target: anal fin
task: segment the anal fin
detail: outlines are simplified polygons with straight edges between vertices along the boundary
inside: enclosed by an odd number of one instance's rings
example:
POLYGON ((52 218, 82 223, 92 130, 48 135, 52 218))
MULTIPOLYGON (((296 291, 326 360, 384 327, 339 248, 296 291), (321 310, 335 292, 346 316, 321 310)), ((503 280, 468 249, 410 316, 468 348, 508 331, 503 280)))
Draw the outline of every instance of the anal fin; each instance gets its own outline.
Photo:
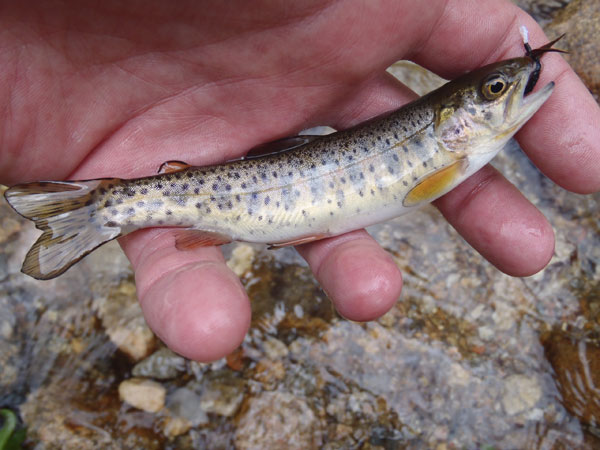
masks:
POLYGON ((290 246, 295 246, 304 244, 328 237, 325 235, 312 235, 293 240, 278 243, 274 243, 269 245, 268 249, 275 249, 290 246))
POLYGON ((159 168, 157 174, 163 174, 177 172, 188 169, 191 165, 181 161, 174 160, 170 160, 163 163, 159 168))
POLYGON ((220 233, 199 230, 191 229, 175 230, 176 246, 177 250, 189 250, 200 247, 215 246, 226 244, 232 242, 231 237, 220 233))

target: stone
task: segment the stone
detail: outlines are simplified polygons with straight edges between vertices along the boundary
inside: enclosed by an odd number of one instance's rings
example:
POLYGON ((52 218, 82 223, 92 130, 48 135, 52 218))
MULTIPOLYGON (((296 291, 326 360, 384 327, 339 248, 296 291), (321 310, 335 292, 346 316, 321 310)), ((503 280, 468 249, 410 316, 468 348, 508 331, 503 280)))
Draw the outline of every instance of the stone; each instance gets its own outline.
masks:
POLYGON ((227 266, 239 277, 241 277, 250 271, 254 260, 256 251, 253 247, 247 244, 242 243, 236 245, 232 251, 231 256, 227 261, 227 266))
POLYGON ((518 374, 508 376, 504 381, 504 391, 502 399, 502 404, 505 411, 508 415, 515 415, 534 408, 542 395, 542 390, 537 379, 533 377, 529 377, 518 374))
POLYGON ((165 347, 163 347, 148 357, 136 364, 132 370, 132 374, 136 377, 143 377, 161 380, 165 380, 174 378, 180 373, 185 371, 186 364, 186 360, 165 347))
POLYGON ((133 378, 121 382, 118 389, 120 398, 134 407, 143 411, 155 413, 161 410, 165 404, 166 389, 160 384, 154 381, 140 378, 133 378))
POLYGON ((322 442, 318 419, 304 400, 286 392, 262 392, 259 396, 249 399, 248 407, 240 418, 235 434, 235 447, 242 450, 261 448, 295 450, 301 450, 319 447, 322 442))

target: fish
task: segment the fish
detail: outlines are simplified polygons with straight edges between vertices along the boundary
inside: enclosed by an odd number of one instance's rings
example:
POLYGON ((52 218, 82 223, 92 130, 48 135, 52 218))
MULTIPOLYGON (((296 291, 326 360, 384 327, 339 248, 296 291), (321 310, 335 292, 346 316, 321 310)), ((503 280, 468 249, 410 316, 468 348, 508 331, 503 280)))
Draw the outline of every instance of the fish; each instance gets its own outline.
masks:
POLYGON ((487 164, 551 96, 554 81, 531 93, 541 70, 540 55, 553 50, 553 42, 534 50, 525 42, 525 56, 492 63, 461 76, 411 103, 345 130, 321 136, 297 136, 277 141, 263 148, 261 153, 218 165, 193 167, 181 161, 168 161, 160 167, 158 174, 136 179, 107 178, 76 181, 47 181, 18 184, 5 191, 5 199, 19 215, 33 221, 42 234, 27 253, 22 268, 22 273, 44 280, 58 276, 95 249, 109 241, 139 229, 151 227, 174 227, 176 246, 181 250, 240 241, 269 244, 271 248, 307 243, 369 226, 409 212, 442 196, 487 164))

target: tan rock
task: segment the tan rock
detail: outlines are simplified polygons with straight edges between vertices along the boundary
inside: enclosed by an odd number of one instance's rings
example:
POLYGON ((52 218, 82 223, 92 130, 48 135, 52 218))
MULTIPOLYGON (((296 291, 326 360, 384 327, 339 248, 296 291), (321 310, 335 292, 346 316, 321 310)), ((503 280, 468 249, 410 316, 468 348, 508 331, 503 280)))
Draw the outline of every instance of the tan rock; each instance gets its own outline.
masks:
POLYGON ((163 408, 165 403, 166 389, 160 384, 151 380, 136 378, 123 381, 119 386, 119 395, 122 400, 141 410, 154 413, 159 411, 163 408))

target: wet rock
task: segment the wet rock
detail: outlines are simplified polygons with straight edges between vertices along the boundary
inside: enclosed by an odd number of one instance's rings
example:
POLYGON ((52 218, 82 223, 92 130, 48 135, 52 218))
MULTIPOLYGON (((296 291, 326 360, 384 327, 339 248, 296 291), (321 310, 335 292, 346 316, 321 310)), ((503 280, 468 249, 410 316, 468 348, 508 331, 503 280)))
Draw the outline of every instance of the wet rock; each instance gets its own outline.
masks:
POLYGON ((164 407, 165 403, 166 389, 160 384, 154 381, 140 378, 132 378, 121 382, 118 389, 120 398, 134 407, 141 410, 154 413, 159 411, 164 407))
POLYGON ((318 418, 304 401, 291 394, 283 392, 264 392, 258 396, 251 398, 241 414, 235 434, 235 442, 236 448, 243 449, 267 448, 272 449, 305 449, 318 447, 322 443, 318 418))
POLYGON ((600 52, 598 46, 600 31, 600 2, 585 0, 573 0, 569 5, 558 13, 554 19, 545 29, 546 33, 550 36, 566 35, 560 42, 560 48, 570 51, 564 57, 574 69, 594 95, 597 101, 600 101, 600 52))
POLYGON ((513 0, 513 2, 533 16, 537 21, 543 24, 548 22, 567 5, 572 1, 570 0, 513 0))
POLYGON ((231 417, 236 413, 240 406, 244 397, 244 381, 228 371, 222 371, 220 372, 215 372, 205 379, 199 401, 199 404, 203 411, 225 417, 231 417))
POLYGON ((241 244, 237 244, 232 251, 231 255, 227 262, 228 267, 239 277, 241 277, 251 270, 256 252, 252 246, 243 243, 241 244))
POLYGON ((185 387, 177 389, 167 397, 167 406, 169 415, 163 427, 166 435, 172 438, 185 433, 193 427, 206 424, 209 422, 208 416, 201 406, 199 395, 192 389, 185 387))
POLYGON ((135 284, 127 278, 110 291, 107 297, 98 297, 93 303, 111 341, 122 351, 134 361, 139 361, 151 353, 156 343, 154 335, 145 322, 141 309, 137 301, 135 284))
POLYGON ((597 428, 600 427, 600 347, 598 343, 581 336, 577 337, 559 329, 547 335, 543 339, 546 355, 553 368, 557 386, 561 394, 563 404, 568 411, 586 424, 597 428))
POLYGON ((542 390, 537 379, 533 377, 516 374, 507 377, 504 383, 504 393, 502 399, 503 408, 508 415, 515 415, 534 408, 542 396, 542 390))
POLYGON ((136 377, 143 377, 161 380, 165 380, 174 378, 179 374, 185 371, 186 363, 185 358, 176 354, 167 348, 161 348, 148 357, 136 364, 132 370, 132 375, 136 377))

